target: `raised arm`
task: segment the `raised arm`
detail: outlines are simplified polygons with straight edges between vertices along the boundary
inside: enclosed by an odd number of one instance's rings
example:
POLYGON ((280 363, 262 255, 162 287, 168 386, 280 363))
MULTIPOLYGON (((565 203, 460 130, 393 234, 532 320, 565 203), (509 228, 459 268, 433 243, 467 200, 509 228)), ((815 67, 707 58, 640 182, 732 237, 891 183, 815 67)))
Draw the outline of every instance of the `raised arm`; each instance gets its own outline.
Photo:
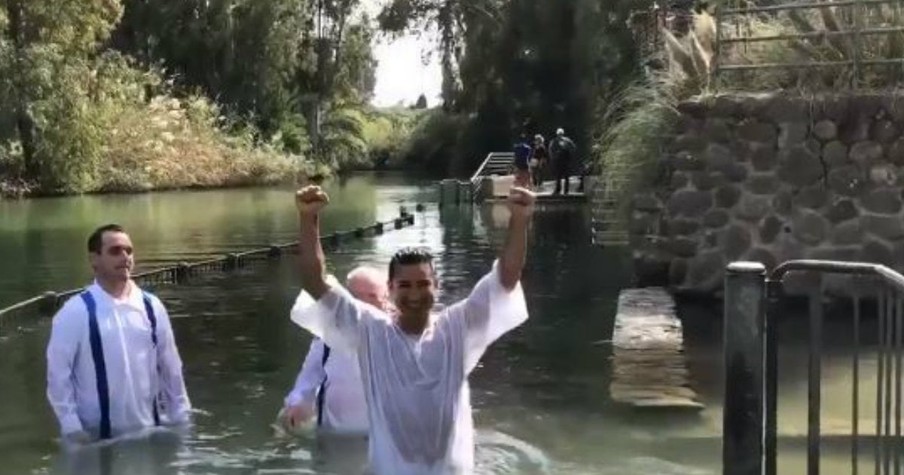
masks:
POLYGON ((299 219, 299 262, 303 289, 311 295, 315 300, 318 300, 330 289, 324 278, 325 258, 320 241, 319 216, 320 210, 330 202, 326 193, 318 186, 305 186, 296 192, 296 203, 299 219))
POLYGON ((527 242, 527 229, 533 209, 535 194, 522 188, 513 188, 508 199, 508 206, 511 212, 508 234, 499 258, 492 271, 481 279, 466 299, 452 307, 449 312, 463 312, 465 344, 465 370, 468 374, 476 365, 480 357, 491 343, 507 332, 523 323, 528 317, 526 303, 519 282, 525 261, 527 242))
POLYGON ((505 289, 509 291, 513 290, 520 280, 526 258, 527 240, 527 231, 533 211, 535 199, 535 194, 525 188, 512 188, 507 203, 510 213, 509 225, 504 246, 500 252, 499 271, 500 282, 505 289))
POLYGON ((325 275, 325 257, 320 243, 319 226, 319 212, 328 204, 329 199, 319 186, 307 186, 296 192, 296 203, 299 215, 299 261, 303 288, 291 312, 292 320, 316 336, 322 338, 325 344, 352 353, 357 352, 360 342, 361 320, 369 320, 377 310, 358 301, 339 285, 329 285, 325 275))

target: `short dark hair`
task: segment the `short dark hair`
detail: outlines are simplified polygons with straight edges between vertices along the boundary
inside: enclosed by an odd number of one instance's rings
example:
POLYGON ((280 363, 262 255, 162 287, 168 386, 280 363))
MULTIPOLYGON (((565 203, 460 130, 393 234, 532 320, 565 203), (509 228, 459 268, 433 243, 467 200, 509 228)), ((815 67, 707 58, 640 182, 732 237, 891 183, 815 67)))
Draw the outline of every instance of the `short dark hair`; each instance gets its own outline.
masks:
POLYGON ((96 228, 89 237, 87 242, 87 246, 89 253, 101 253, 102 249, 102 244, 103 234, 107 232, 117 232, 126 233, 123 227, 117 224, 107 224, 96 228))
POLYGON ((396 273, 397 267, 403 265, 407 265, 430 264, 431 270, 433 269, 433 261, 434 257, 426 248, 420 248, 406 247, 396 252, 391 259, 389 266, 389 280, 393 279, 396 273))

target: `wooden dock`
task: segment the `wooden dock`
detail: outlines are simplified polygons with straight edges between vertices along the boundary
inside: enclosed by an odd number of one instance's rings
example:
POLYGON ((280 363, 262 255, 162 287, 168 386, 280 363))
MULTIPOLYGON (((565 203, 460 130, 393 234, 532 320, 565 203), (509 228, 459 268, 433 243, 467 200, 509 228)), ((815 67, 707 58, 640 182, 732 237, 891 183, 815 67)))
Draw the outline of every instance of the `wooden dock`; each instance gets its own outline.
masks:
POLYGON ((671 295, 663 288, 643 288, 621 290, 613 333, 612 379, 610 385, 610 396, 614 402, 640 409, 669 409, 698 411, 704 408, 691 388, 683 347, 682 325, 675 312, 675 303, 671 295))
MULTIPOLYGON (((565 195, 562 194, 554 195, 555 182, 551 180, 546 181, 536 190, 538 203, 582 203, 587 201, 587 197, 585 193, 576 191, 580 184, 580 177, 570 177, 569 190, 569 194, 565 195)), ((514 178, 511 174, 504 176, 494 176, 493 196, 486 199, 485 202, 503 202, 507 198, 508 192, 514 182, 514 178)))

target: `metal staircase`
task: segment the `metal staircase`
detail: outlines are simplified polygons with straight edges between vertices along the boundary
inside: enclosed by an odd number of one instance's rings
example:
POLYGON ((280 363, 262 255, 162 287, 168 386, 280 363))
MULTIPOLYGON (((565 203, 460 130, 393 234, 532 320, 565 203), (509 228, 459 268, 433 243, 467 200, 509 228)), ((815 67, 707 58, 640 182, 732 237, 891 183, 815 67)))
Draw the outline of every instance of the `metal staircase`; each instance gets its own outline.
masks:
POLYGON ((496 175, 507 175, 511 173, 511 168, 514 155, 512 152, 490 152, 470 180, 475 186, 481 177, 496 175))

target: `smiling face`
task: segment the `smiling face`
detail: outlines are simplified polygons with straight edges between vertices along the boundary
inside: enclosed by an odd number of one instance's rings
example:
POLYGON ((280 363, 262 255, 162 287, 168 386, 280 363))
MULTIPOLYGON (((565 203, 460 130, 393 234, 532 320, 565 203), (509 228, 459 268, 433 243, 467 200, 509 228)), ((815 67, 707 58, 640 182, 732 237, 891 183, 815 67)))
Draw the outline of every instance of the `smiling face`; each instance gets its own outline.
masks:
POLYGON ((133 245, 127 233, 120 231, 106 231, 101 234, 100 249, 89 251, 89 257, 95 276, 99 280, 112 282, 119 281, 129 281, 134 264, 133 245))
POLYGON ((435 302, 436 292, 436 283, 432 263, 423 262, 412 264, 400 264, 396 266, 389 284, 391 297, 402 318, 407 320, 426 321, 435 302))

